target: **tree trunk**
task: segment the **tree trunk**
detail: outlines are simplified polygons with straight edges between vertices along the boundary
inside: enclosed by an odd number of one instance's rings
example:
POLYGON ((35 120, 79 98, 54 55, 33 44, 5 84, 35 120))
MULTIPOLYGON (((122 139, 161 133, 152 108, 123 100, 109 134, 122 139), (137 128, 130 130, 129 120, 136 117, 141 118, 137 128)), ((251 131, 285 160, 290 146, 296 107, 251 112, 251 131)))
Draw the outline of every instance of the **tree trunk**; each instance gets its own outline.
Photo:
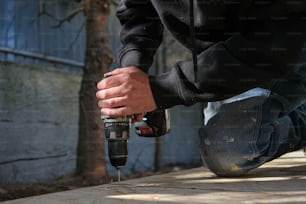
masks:
POLYGON ((86 47, 85 64, 79 97, 80 103, 79 134, 77 162, 77 170, 87 184, 92 184, 105 183, 109 181, 109 177, 107 172, 106 165, 104 143, 104 131, 100 111, 97 105, 97 100, 95 95, 97 90, 96 87, 97 82, 103 78, 103 74, 108 71, 113 60, 109 44, 108 18, 110 5, 108 0, 84 0, 85 6, 86 28, 86 38, 87 42, 86 47))

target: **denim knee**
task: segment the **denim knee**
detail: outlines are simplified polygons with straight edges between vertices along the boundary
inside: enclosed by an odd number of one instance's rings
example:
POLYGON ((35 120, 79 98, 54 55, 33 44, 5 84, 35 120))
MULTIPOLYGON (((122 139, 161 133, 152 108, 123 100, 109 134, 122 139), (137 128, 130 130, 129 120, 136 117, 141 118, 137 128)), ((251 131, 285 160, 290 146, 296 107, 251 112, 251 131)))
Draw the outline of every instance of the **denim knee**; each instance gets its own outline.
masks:
MULTIPOLYGON (((211 171, 218 176, 225 177, 236 177, 245 175, 248 171, 248 169, 240 168, 239 164, 241 157, 240 153, 236 153, 236 155, 234 158, 232 150, 228 155, 228 145, 223 145, 233 142, 234 139, 229 137, 225 138, 220 141, 217 139, 212 138, 209 130, 205 128, 200 128, 201 144, 201 155, 204 165, 211 171)), ((235 148, 230 149, 234 150, 235 148)))
MULTIPOLYGON (((212 118, 205 126, 200 129, 201 153, 202 158, 206 166, 214 173, 219 176, 226 177, 236 177, 245 175, 248 171, 257 167, 264 163, 262 152, 259 151, 258 144, 258 137, 259 131, 258 118, 246 116, 247 117, 238 117, 244 114, 255 114, 255 112, 250 113, 249 111, 237 114, 229 114, 233 121, 221 122, 226 118, 225 114, 219 114, 212 118)), ((261 136, 269 139, 274 130, 273 126, 261 127, 261 136)))
POLYGON ((276 158, 285 153, 295 150, 300 147, 301 142, 305 129, 305 114, 293 114, 296 110, 287 115, 287 102, 283 97, 263 91, 263 93, 252 90, 247 97, 238 96, 232 100, 209 103, 204 112, 207 117, 204 125, 200 130, 201 151, 202 157, 208 168, 217 175, 222 176, 241 176, 245 174, 250 170, 258 167, 266 162, 276 158))
POLYGON ((218 176, 241 176, 246 174, 251 169, 258 167, 264 161, 257 162, 256 159, 260 157, 260 153, 257 147, 258 139, 258 135, 261 129, 261 134, 270 135, 273 133, 273 126, 269 125, 261 126, 262 118, 262 105, 267 99, 270 94, 269 91, 262 89, 255 89, 250 91, 229 100, 210 103, 208 105, 204 112, 206 117, 205 124, 200 130, 201 152, 203 160, 207 167, 218 176))

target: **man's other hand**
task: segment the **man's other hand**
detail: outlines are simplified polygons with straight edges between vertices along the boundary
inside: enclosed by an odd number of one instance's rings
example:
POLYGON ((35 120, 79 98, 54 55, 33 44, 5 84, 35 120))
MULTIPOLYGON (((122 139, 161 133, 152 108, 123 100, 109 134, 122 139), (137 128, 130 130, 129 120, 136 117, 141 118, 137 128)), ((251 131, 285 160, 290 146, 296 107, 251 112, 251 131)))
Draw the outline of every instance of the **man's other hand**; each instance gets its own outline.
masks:
POLYGON ((136 67, 132 66, 131 67, 119 68, 105 74, 105 78, 98 83, 97 86, 98 90, 96 94, 98 101, 98 105, 101 109, 102 114, 113 116, 139 115, 143 115, 145 112, 154 111, 157 107, 153 97, 149 81, 148 75, 136 67))

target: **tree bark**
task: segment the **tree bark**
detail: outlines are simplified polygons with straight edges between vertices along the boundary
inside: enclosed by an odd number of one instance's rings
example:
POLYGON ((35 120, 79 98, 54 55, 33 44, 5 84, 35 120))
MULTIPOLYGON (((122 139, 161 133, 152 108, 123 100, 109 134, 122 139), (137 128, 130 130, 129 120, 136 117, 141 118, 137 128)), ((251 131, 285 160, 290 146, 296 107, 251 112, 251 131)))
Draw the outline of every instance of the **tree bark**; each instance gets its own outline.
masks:
POLYGON ((109 41, 108 18, 110 10, 110 5, 108 0, 84 0, 86 23, 86 48, 84 72, 81 84, 81 88, 79 94, 80 105, 79 128, 79 136, 77 158, 77 170, 87 184, 92 184, 105 183, 109 182, 109 178, 106 166, 104 142, 104 133, 103 124, 100 111, 97 105, 97 100, 95 95, 97 90, 96 87, 97 82, 103 78, 103 74, 108 71, 113 59, 109 45, 109 41))

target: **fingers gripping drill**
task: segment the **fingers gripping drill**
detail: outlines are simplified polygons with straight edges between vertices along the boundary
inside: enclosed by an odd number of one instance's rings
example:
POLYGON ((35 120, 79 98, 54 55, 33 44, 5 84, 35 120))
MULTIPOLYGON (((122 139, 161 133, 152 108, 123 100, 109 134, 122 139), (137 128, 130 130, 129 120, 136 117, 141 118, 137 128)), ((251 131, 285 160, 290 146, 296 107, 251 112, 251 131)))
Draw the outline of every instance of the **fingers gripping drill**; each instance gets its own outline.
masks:
MULTIPOLYGON (((117 169, 118 175, 118 181, 120 181, 120 170, 125 164, 128 158, 128 140, 130 136, 130 130, 131 126, 132 116, 113 117, 102 115, 102 117, 104 124, 105 137, 107 141, 108 145, 108 152, 109 158, 111 165, 117 169)), ((170 130, 170 119, 168 110, 157 110, 146 114, 142 122, 135 122, 135 128, 137 135, 144 137, 158 137, 167 134, 170 130)))

